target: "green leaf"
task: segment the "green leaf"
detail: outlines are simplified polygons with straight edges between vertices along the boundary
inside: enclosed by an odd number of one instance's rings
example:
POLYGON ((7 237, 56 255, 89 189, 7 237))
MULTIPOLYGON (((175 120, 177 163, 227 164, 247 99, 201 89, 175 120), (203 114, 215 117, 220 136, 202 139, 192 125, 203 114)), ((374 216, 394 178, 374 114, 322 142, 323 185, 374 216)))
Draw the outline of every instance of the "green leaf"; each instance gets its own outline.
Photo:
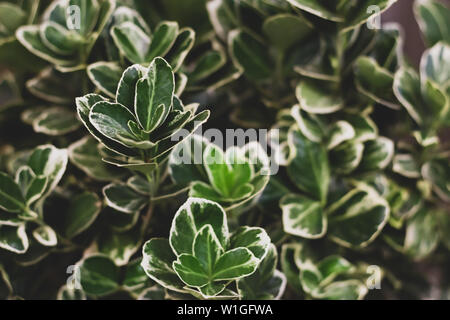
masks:
POLYGON ((305 238, 312 239, 320 238, 325 235, 327 227, 327 219, 320 202, 300 195, 287 195, 279 202, 283 212, 283 228, 286 233, 305 238))
POLYGON ((80 283, 84 292, 89 295, 100 297, 114 292, 120 288, 120 270, 111 259, 103 255, 93 255, 82 260, 80 264, 79 274, 80 276, 80 283))
POLYGON ((201 263, 196 257, 190 254, 182 254, 178 257, 178 261, 173 262, 173 268, 177 274, 183 282, 190 286, 201 287, 208 284, 210 280, 201 263))
POLYGON ((45 46, 41 39, 40 34, 39 26, 24 26, 19 28, 16 32, 16 36, 20 43, 28 50, 32 53, 45 60, 55 64, 59 66, 72 66, 76 63, 76 59, 72 57, 63 56, 55 53, 45 46))
POLYGON ((203 155, 203 159, 204 167, 208 177, 209 181, 215 190, 221 194, 226 200, 240 200, 251 195, 254 190, 254 186, 250 183, 254 174, 253 169, 249 162, 247 161, 239 148, 233 147, 229 148, 224 154, 222 150, 213 144, 208 144, 203 155))
POLYGON ((359 247, 365 247, 375 239, 388 221, 390 210, 388 205, 385 200, 378 195, 374 190, 367 188, 358 188, 349 192, 327 208, 327 212, 329 224, 328 233, 331 239, 344 246, 359 247))
POLYGON ((93 137, 87 136, 70 145, 68 149, 68 152, 71 163, 73 164, 94 180, 105 181, 117 180, 124 176, 125 172, 110 165, 109 165, 103 161, 101 156, 98 142, 93 137))
POLYGON ((151 61, 158 56, 162 57, 166 55, 174 44, 177 39, 178 31, 179 27, 177 22, 164 21, 160 23, 157 27, 153 35, 151 43, 148 51, 146 55, 146 61, 151 61))
POLYGON ((291 5, 301 10, 303 10, 309 13, 325 19, 338 22, 341 22, 345 19, 332 11, 322 4, 323 1, 311 0, 287 0, 291 5))
POLYGON ((442 3, 432 0, 420 0, 414 2, 414 11, 416 19, 428 45, 431 46, 442 40, 445 41, 450 42, 450 28, 448 24, 443 21, 450 21, 450 9, 442 3))
POLYGON ((141 288, 145 286, 150 282, 151 282, 141 265, 143 259, 139 258, 131 261, 126 265, 126 269, 123 284, 128 290, 134 290, 138 288, 141 288))
POLYGON ((151 64, 145 77, 138 81, 136 87, 135 110, 139 123, 147 133, 153 131, 161 125, 166 119, 171 109, 174 91, 174 76, 170 66, 163 58, 155 58, 151 64))
POLYGON ((94 222, 98 215, 100 211, 102 205, 100 200, 98 196, 94 193, 89 192, 85 192, 79 195, 78 195, 73 198, 69 207, 64 217, 64 234, 67 238, 71 239, 85 230, 94 222))
POLYGON ((406 253, 417 259, 422 259, 433 253, 439 242, 439 238, 438 221, 436 216, 436 212, 425 207, 423 207, 407 222, 406 233, 404 243, 404 249, 406 253))
POLYGON ((240 227, 231 235, 230 242, 230 248, 234 248, 243 247, 249 249, 257 259, 263 260, 268 252, 271 242, 270 238, 264 229, 256 227, 240 227))
POLYGON ((422 83, 422 87, 424 79, 431 80, 435 84, 439 86, 445 92, 448 86, 450 79, 450 68, 447 64, 447 62, 450 58, 450 45, 443 42, 439 42, 431 48, 424 52, 421 60, 420 69, 420 76, 422 83))
POLYGON ((36 176, 31 168, 27 166, 23 166, 18 169, 16 176, 16 183, 18 184, 27 205, 29 205, 36 201, 41 197, 44 192, 47 185, 48 178, 42 176, 38 177, 36 176))
POLYGON ((291 116, 295 119, 298 126, 304 136, 310 140, 314 142, 320 143, 324 136, 324 131, 323 124, 317 116, 313 114, 310 114, 305 111, 301 109, 299 105, 295 105, 291 110, 291 116))
POLYGON ((261 262, 257 270, 250 276, 240 279, 237 283, 239 293, 244 300, 276 300, 280 299, 284 292, 286 284, 286 278, 284 274, 275 269, 277 265, 278 259, 276 248, 273 244, 270 247, 267 255, 261 262))
POLYGON ((5 29, 8 34, 14 34, 15 30, 26 22, 26 14, 21 8, 21 7, 15 4, 6 2, 2 2, 0 5, 0 18, 1 24, 0 22, 1 27, 5 29))
POLYGON ((40 33, 41 39, 46 46, 54 52, 61 55, 67 55, 69 56, 75 53, 82 43, 82 40, 76 32, 71 31, 60 25, 54 22, 50 21, 46 21, 40 25, 40 33))
POLYGON ((416 160, 412 154, 398 154, 394 156, 393 161, 393 166, 392 170, 397 173, 403 176, 410 178, 419 178, 421 173, 420 172, 420 171, 419 165, 416 160))
POLYGON ((198 231, 205 225, 211 225, 222 247, 227 249, 228 241, 228 226, 226 220, 226 216, 224 211, 220 205, 214 202, 203 199, 195 198, 189 198, 188 201, 179 208, 174 217, 170 231, 170 244, 174 252, 178 255, 185 253, 186 254, 192 254, 192 250, 195 237, 198 231))
POLYGON ((309 82, 300 82, 296 89, 296 96, 302 109, 310 113, 317 114, 326 114, 335 112, 339 110, 343 107, 343 102, 342 98, 334 94, 332 94, 323 87, 319 87, 309 82))
POLYGON ((355 130, 351 124, 346 121, 341 120, 332 124, 329 130, 328 136, 327 147, 329 150, 335 148, 345 142, 354 138, 356 134, 355 130))
POLYGON ((53 108, 46 109, 35 118, 32 123, 35 132, 53 136, 63 135, 74 131, 78 129, 81 125, 77 118, 75 113, 63 107, 51 107, 53 108))
POLYGON ((149 199, 142 195, 137 193, 132 189, 126 185, 116 183, 118 184, 111 184, 105 187, 104 187, 103 191, 107 204, 111 207, 121 212, 131 214, 135 212, 138 212, 144 208, 148 203, 149 199))
POLYGON ((19 254, 25 253, 28 249, 29 245, 29 241, 25 231, 25 224, 20 224, 22 225, 16 226, 0 225, 0 248, 19 254))
POLYGON ((127 264, 132 256, 139 248, 141 244, 140 241, 140 232, 135 228, 125 232, 120 232, 122 233, 107 231, 102 233, 97 240, 98 249, 100 253, 104 254, 110 258, 117 266, 122 266, 127 264))
POLYGON ((397 109, 399 108, 392 90, 394 80, 394 76, 386 69, 380 67, 376 60, 370 57, 360 56, 356 62, 355 69, 355 73, 357 89, 364 95, 376 102, 384 105, 393 109, 397 109))
POLYGON ((379 137, 375 140, 372 140, 365 142, 363 156, 358 168, 359 170, 364 171, 381 170, 387 167, 391 161, 394 154, 394 145, 393 141, 387 138, 383 137, 379 137))
POLYGON ((300 42, 312 33, 313 29, 311 24, 305 19, 300 16, 289 14, 279 14, 270 17, 264 21, 263 27, 263 31, 270 41, 272 43, 281 51, 285 51, 295 44, 300 42))
POLYGON ((356 280, 348 280, 344 281, 335 282, 317 292, 316 295, 317 298, 331 300, 361 300, 367 294, 368 290, 366 285, 360 281, 356 280))
POLYGON ((136 119, 131 111, 122 105, 117 103, 113 103, 104 101, 100 101, 93 106, 89 114, 90 123, 94 126, 95 129, 106 137, 123 145, 128 147, 132 147, 144 149, 149 149, 154 145, 149 141, 145 140, 145 137, 137 136, 131 129, 129 123, 136 123, 136 119))
POLYGON ((405 108, 413 120, 417 122, 420 126, 424 121, 426 113, 425 107, 422 101, 421 93, 420 80, 418 75, 413 69, 402 67, 395 73, 393 88, 395 95, 405 108))
POLYGON ((143 77, 147 70, 140 65, 136 64, 129 67, 123 72, 118 83, 117 89, 117 93, 115 94, 116 102, 121 104, 125 106, 132 111, 134 111, 134 107, 136 91, 136 85, 139 79, 143 77))
POLYGON ((24 210, 26 201, 19 187, 13 179, 6 174, 0 171, 0 208, 7 211, 12 212, 16 212, 18 213, 24 210))
POLYGON ((186 57, 192 48, 194 44, 195 40, 195 31, 189 28, 184 28, 180 30, 180 31, 172 47, 168 53, 166 57, 167 60, 170 64, 175 73, 182 65, 186 57))
POLYGON ((204 225, 197 233, 194 240, 193 247, 193 256, 198 259, 204 271, 210 280, 212 277, 216 263, 219 258, 223 253, 224 249, 217 238, 211 225, 204 225))
POLYGON ((110 97, 115 97, 118 82, 119 82, 122 76, 123 70, 116 62, 106 62, 100 61, 95 63, 91 64, 87 67, 87 74, 89 78, 102 93, 104 93, 110 97))
POLYGON ((184 292, 183 287, 185 286, 173 269, 172 264, 176 259, 168 240, 166 239, 155 238, 148 241, 144 244, 142 253, 143 257, 141 265, 148 276, 157 283, 164 287, 177 292, 184 292))
POLYGON ((326 200, 330 176, 330 171, 328 161, 326 148, 321 145, 313 142, 304 137, 299 131, 290 131, 288 137, 290 144, 295 149, 295 156, 287 167, 287 171, 292 182, 301 190, 310 194, 316 199, 324 203, 326 200))
POLYGON ((424 164, 421 170, 422 176, 426 179, 432 182, 433 188, 438 196, 445 201, 450 202, 450 183, 449 185, 450 177, 450 168, 448 160, 444 159, 440 160, 433 160, 424 164))
POLYGON ((245 75, 252 80, 258 81, 268 79, 272 74, 272 62, 267 53, 267 49, 264 44, 255 38, 249 33, 239 30, 234 30, 229 33, 228 40, 231 56, 235 65, 243 69, 245 75))
POLYGON ((44 145, 36 148, 32 153, 28 160, 28 165, 33 171, 37 176, 45 176, 48 180, 45 192, 43 196, 45 196, 52 192, 55 187, 57 186, 63 175, 66 169, 68 158, 67 149, 58 149, 51 145, 44 145))
POLYGON ((295 261, 296 259, 297 252, 301 249, 301 245, 297 243, 291 243, 289 244, 283 244, 281 251, 281 267, 283 272, 286 276, 288 282, 291 287, 297 292, 303 292, 302 285, 300 282, 299 270, 295 261))
POLYGON ((147 57, 150 44, 150 39, 145 33, 145 32, 132 22, 126 21, 128 22, 124 22, 118 26, 114 26, 111 30, 111 35, 115 43, 121 54, 125 56, 129 60, 133 63, 143 63, 147 61, 146 57, 147 57))
POLYGON ((242 278, 251 274, 255 271, 259 264, 259 259, 255 257, 251 251, 246 248, 241 247, 234 249, 230 250, 223 254, 218 260, 215 266, 215 271, 213 277, 216 281, 225 280, 231 280, 238 279, 242 278))
POLYGON ((58 242, 57 240, 57 236, 54 230, 50 227, 46 225, 43 225, 33 230, 33 237, 42 245, 47 247, 51 247, 56 246, 58 242))

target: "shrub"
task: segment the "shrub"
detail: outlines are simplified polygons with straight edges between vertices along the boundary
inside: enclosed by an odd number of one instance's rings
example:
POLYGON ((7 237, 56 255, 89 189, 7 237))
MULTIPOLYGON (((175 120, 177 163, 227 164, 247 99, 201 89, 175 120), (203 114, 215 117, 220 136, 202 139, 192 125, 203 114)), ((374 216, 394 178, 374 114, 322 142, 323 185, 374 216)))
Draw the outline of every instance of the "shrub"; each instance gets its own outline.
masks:
POLYGON ((402 54, 402 30, 394 23, 379 28, 373 20, 396 1, 221 0, 120 0, 0 1, 0 294, 1 298, 98 299, 314 299, 429 298, 430 270, 439 274, 438 298, 450 297, 450 218, 449 203, 450 45, 450 8, 435 0, 415 0, 414 12, 427 46, 417 70, 402 54), (231 143, 224 146, 224 136, 235 128, 231 143))

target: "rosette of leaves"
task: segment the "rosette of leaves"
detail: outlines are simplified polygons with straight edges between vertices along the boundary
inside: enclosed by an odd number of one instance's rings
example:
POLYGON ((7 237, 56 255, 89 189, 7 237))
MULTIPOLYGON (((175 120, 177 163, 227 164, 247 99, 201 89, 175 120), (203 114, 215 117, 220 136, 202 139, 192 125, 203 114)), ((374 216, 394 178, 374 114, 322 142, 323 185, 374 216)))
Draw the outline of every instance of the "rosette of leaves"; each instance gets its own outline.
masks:
MULTIPOLYGON (((107 46, 111 62, 100 61, 90 65, 87 70, 91 80, 102 92, 111 97, 115 97, 118 83, 125 68, 129 66, 124 60, 128 61, 134 64, 139 64, 147 66, 157 57, 162 57, 166 59, 175 73, 179 70, 182 65, 184 60, 194 44, 195 38, 195 32, 189 27, 180 28, 177 22, 173 21, 164 21, 158 24, 152 34, 149 26, 135 10, 122 6, 116 9, 104 32, 110 34, 104 34, 105 42, 107 46)), ((177 87, 176 91, 178 95, 183 91, 187 80, 185 75, 181 72, 176 74, 177 80, 177 87)))
MULTIPOLYGON (((219 204, 205 199, 195 198, 189 198, 187 202, 179 208, 173 219, 169 239, 155 238, 146 242, 143 248, 143 255, 142 266, 149 277, 156 282, 170 291, 191 295, 200 299, 233 299, 241 297, 235 290, 236 281, 244 279, 252 274, 261 266, 262 262, 269 253, 271 242, 264 229, 253 227, 240 227, 230 234, 225 212, 219 204)), ((261 271, 264 277, 270 277, 270 272, 261 271)), ((281 281, 276 284, 281 287, 281 281)), ((271 292, 269 284, 268 289, 271 292)))
POLYGON ((92 49, 115 7, 115 1, 111 0, 95 0, 91 1, 85 0, 59 0, 52 3, 44 13, 40 24, 23 26, 17 30, 16 35, 22 45, 35 55, 51 63, 59 70, 63 72, 69 72, 84 69, 92 49))
POLYGON ((57 234, 44 220, 43 209, 44 201, 55 188, 61 179, 66 169, 67 161, 67 151, 62 149, 58 149, 50 145, 37 147, 31 154, 24 158, 21 164, 16 170, 14 179, 8 174, 1 172, 0 176, 1 183, 0 192, 0 247, 17 254, 24 254, 28 249, 30 245, 30 235, 41 245, 49 248, 57 245, 57 234))
POLYGON ((369 291, 366 284, 368 275, 366 271, 362 271, 360 266, 356 266, 341 256, 337 255, 331 255, 319 260, 311 253, 311 249, 306 247, 306 244, 294 243, 284 244, 281 250, 281 263, 284 274, 285 273, 289 283, 297 294, 302 294, 309 298, 329 300, 359 300, 364 298, 369 291))
POLYGON ((175 85, 173 72, 169 64, 162 58, 155 58, 148 68, 138 65, 133 65, 125 70, 119 83, 114 102, 96 94, 89 94, 76 100, 79 117, 90 133, 106 147, 104 157, 104 161, 117 166, 141 172, 147 175, 156 169, 158 165, 172 148, 178 143, 180 138, 185 138, 199 126, 206 121, 209 115, 209 111, 203 111, 194 116, 195 106, 184 106, 174 93, 175 85), (181 137, 174 138, 174 134, 182 132, 181 137))
POLYGON ((256 197, 261 194, 270 179, 269 172, 269 160, 267 154, 257 142, 252 142, 241 147, 232 146, 225 151, 206 139, 194 134, 176 147, 172 152, 169 161, 169 169, 173 180, 178 186, 189 186, 189 196, 208 199, 220 203, 227 212, 239 213, 248 208, 256 197))
POLYGON ((377 135, 377 129, 369 117, 360 115, 340 112, 336 119, 309 114, 296 105, 289 111, 282 111, 279 116, 279 121, 275 128, 279 130, 280 144, 274 146, 281 164, 286 166, 286 174, 291 183, 282 193, 284 197, 279 201, 283 212, 283 225, 285 233, 309 239, 317 239, 326 236, 344 246, 361 247, 368 245, 379 234, 389 218, 389 204, 373 188, 363 187, 356 178, 364 179, 367 175, 371 176, 386 168, 391 161, 394 153, 394 145, 391 140, 377 135), (352 172, 351 180, 346 177, 352 172))

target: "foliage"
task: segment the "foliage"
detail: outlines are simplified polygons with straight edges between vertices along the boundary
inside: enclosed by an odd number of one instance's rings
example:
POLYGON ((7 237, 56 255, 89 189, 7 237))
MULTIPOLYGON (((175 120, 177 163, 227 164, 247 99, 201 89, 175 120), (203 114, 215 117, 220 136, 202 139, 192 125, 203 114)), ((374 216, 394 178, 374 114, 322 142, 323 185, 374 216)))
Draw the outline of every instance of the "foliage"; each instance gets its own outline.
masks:
POLYGON ((313 299, 430 298, 430 268, 439 275, 439 286, 432 289, 443 298, 450 292, 450 210, 449 126, 450 122, 450 25, 450 8, 436 0, 415 0, 414 13, 427 47, 417 69, 402 53, 402 31, 397 24, 385 24, 382 29, 371 28, 372 19, 394 5, 395 0, 348 1, 272 0, 53 0, 0 1, 0 297, 14 299, 250 299, 313 299), (224 146, 212 132, 224 135, 231 129, 268 129, 267 141, 243 141, 224 146), (375 17, 368 7, 377 6, 375 17))

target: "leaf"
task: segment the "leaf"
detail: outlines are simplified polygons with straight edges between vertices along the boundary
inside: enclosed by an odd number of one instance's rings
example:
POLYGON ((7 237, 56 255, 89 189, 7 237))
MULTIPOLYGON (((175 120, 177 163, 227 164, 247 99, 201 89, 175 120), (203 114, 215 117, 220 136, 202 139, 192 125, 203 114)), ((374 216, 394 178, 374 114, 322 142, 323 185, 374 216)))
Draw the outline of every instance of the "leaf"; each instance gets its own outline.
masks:
POLYGON ((189 28, 184 28, 180 30, 180 31, 172 47, 168 53, 166 57, 167 60, 170 64, 175 73, 182 65, 186 57, 192 48, 194 44, 195 40, 195 31, 189 28))
POLYGON ((275 246, 272 244, 265 258, 261 262, 257 270, 250 276, 240 279, 237 283, 239 293, 244 300, 276 300, 280 299, 284 292, 286 284, 286 278, 284 274, 275 269, 278 261, 277 252, 275 246))
POLYGON ((32 125, 35 132, 49 135, 54 136, 63 135, 74 131, 78 129, 81 125, 76 116, 74 112, 70 111, 63 107, 53 107, 48 109, 43 110, 33 121, 32 125))
POLYGON ((265 19, 263 26, 263 31, 270 41, 273 44, 282 51, 285 51, 295 44, 303 40, 312 33, 313 29, 311 24, 300 16, 289 14, 278 14, 265 19))
POLYGON ((150 44, 150 39, 145 33, 145 32, 132 22, 126 21, 118 26, 114 26, 111 30, 111 35, 115 43, 121 54, 125 56, 129 60, 133 63, 143 63, 147 61, 146 57, 147 57, 150 44))
POLYGON ((139 248, 141 244, 140 241, 140 232, 135 228, 128 231, 119 233, 120 232, 115 232, 107 231, 101 234, 97 240, 98 249, 100 253, 104 254, 110 258, 117 266, 122 266, 127 264, 132 256, 139 248))
POLYGON ((387 138, 383 137, 379 137, 375 140, 370 140, 365 142, 363 156, 358 168, 358 169, 362 171, 381 170, 387 167, 391 161, 394 154, 394 145, 393 141, 387 138))
POLYGON ((151 280, 149 279, 141 265, 143 259, 139 258, 131 261, 126 265, 126 269, 123 284, 128 290, 132 290, 146 286, 151 280))
POLYGON ((159 238, 155 238, 148 241, 144 244, 142 253, 143 257, 141 265, 148 276, 153 280, 162 286, 171 290, 179 292, 184 292, 183 287, 185 286, 173 269, 172 266, 172 262, 177 259, 172 250, 168 240, 159 238))
POLYGON ((43 225, 33 230, 33 236, 40 244, 44 246, 51 247, 56 246, 58 242, 57 240, 57 236, 54 230, 50 227, 46 225, 43 225))
POLYGON ((280 259, 282 270, 285 275, 290 286, 297 292, 303 292, 302 285, 300 282, 299 271, 297 266, 295 262, 295 256, 297 255, 297 251, 301 250, 301 245, 297 243, 292 243, 288 244, 283 244, 281 251, 281 259, 280 259))
POLYGON ((397 109, 399 108, 392 90, 394 80, 394 76, 390 72, 379 65, 375 59, 368 57, 360 56, 356 62, 355 69, 355 73, 357 89, 364 95, 376 102, 384 105, 393 109, 397 109))
POLYGON ((295 151, 295 156, 287 167, 287 171, 292 182, 301 190, 310 194, 316 199, 324 203, 326 200, 330 176, 330 172, 326 150, 322 145, 312 142, 304 137, 299 131, 290 131, 289 136, 290 146, 291 144, 295 151))
POLYGON ((291 5, 301 10, 303 10, 309 13, 325 19, 338 22, 343 22, 344 18, 340 16, 326 8, 321 2, 323 1, 307 0, 287 0, 291 5))
POLYGON ((424 52, 421 60, 420 67, 420 76, 422 83, 422 87, 424 79, 431 80, 435 84, 439 86, 443 91, 447 88, 450 77, 450 68, 448 67, 446 62, 450 59, 450 46, 443 42, 439 42, 431 48, 424 52))
POLYGON ((68 152, 71 163, 81 170, 91 178, 95 180, 104 181, 109 181, 119 179, 126 173, 104 162, 99 152, 99 146, 97 141, 88 135, 80 140, 70 145, 68 149, 68 152))
POLYGON ((346 121, 354 128, 355 134, 354 142, 364 142, 370 140, 376 139, 378 135, 378 130, 376 124, 367 116, 355 114, 347 114, 342 118, 346 121))
POLYGON ((291 110, 291 116, 295 119, 298 126, 304 136, 310 140, 314 142, 320 143, 324 136, 324 131, 323 124, 317 116, 313 114, 310 114, 301 109, 299 105, 295 105, 291 110))
POLYGON ((412 154, 396 154, 393 159, 393 166, 392 170, 397 173, 403 176, 410 178, 419 178, 421 174, 420 172, 419 165, 416 160, 413 156, 412 154))
POLYGON ((320 88, 313 84, 309 82, 300 82, 296 89, 296 96, 302 109, 310 113, 317 114, 326 114, 335 112, 339 110, 343 107, 343 103, 342 98, 334 94, 330 94, 330 92, 321 87, 320 88))
POLYGON ((101 201, 95 193, 85 192, 79 195, 78 195, 73 198, 69 207, 64 217, 64 235, 70 239, 76 236, 88 228, 94 222, 98 215, 100 211, 101 207, 101 201))
POLYGON ((105 197, 107 204, 111 207, 121 212, 131 214, 135 212, 138 212, 144 208, 148 203, 149 199, 142 195, 137 193, 132 189, 124 184, 111 184, 103 188, 103 193, 105 197))
POLYGON ((437 194, 441 199, 445 201, 450 202, 450 186, 449 182, 450 172, 450 168, 448 160, 443 159, 441 160, 433 160, 424 164, 421 170, 422 176, 426 179, 432 182, 433 188, 437 194))
POLYGON ((312 239, 320 238, 325 235, 327 227, 327 220, 321 204, 319 202, 303 196, 287 195, 279 202, 283 212, 283 228, 286 233, 305 238, 312 239))
POLYGON ((110 97, 115 97, 116 92, 117 88, 117 84, 121 78, 123 70, 117 63, 113 62, 106 62, 100 61, 95 63, 91 64, 87 67, 87 74, 89 78, 102 93, 104 93, 110 97))
POLYGON ((235 65, 243 69, 245 75, 252 80, 258 81, 268 79, 272 74, 272 62, 270 58, 267 54, 267 49, 264 44, 255 38, 249 33, 239 30, 234 30, 228 34, 228 41, 230 50, 230 54, 235 65))
POLYGON ((0 208, 7 211, 11 212, 15 212, 19 213, 25 209, 25 205, 26 201, 18 185, 14 181, 14 180, 4 173, 0 171, 0 208))
POLYGON ((178 23, 176 22, 165 21, 160 23, 157 27, 153 35, 149 50, 145 57, 146 61, 151 61, 158 56, 162 57, 166 55, 174 44, 176 40, 178 33, 178 23))
POLYGON ((231 235, 230 242, 230 248, 236 248, 243 247, 249 249, 257 259, 263 260, 267 254, 271 243, 270 237, 269 237, 264 229, 256 227, 240 227, 231 235))
POLYGON ((21 26, 16 32, 16 36, 20 43, 28 50, 32 53, 45 60, 55 64, 59 66, 72 66, 76 63, 76 59, 72 57, 63 56, 55 53, 45 46, 40 37, 39 26, 21 26))
POLYGON ((395 95, 405 108, 411 117, 417 124, 421 125, 424 121, 425 116, 426 112, 424 109, 424 105, 422 102, 422 98, 420 94, 420 80, 418 75, 413 69, 402 67, 395 73, 393 88, 395 95))
POLYGON ((365 247, 375 239, 388 221, 390 210, 388 204, 373 189, 359 189, 358 188, 349 192, 327 208, 328 219, 329 223, 328 234, 331 239, 344 246, 365 247))
POLYGON ((216 281, 223 280, 229 280, 238 279, 246 276, 251 274, 255 271, 259 264, 259 259, 255 257, 251 251, 247 248, 239 247, 240 248, 233 249, 226 252, 219 258, 215 266, 215 271, 213 277, 216 281))
POLYGON ((119 289, 120 277, 119 269, 111 259, 103 255, 93 255, 82 260, 79 267, 80 284, 81 284, 83 290, 86 294, 98 297, 104 296, 114 292, 119 289))
POLYGON ((226 248, 228 244, 228 226, 226 220, 226 216, 224 211, 220 205, 214 202, 203 199, 195 198, 189 198, 188 201, 179 208, 174 217, 170 231, 169 241, 173 250, 177 255, 186 254, 192 254, 192 248, 196 233, 205 225, 211 225, 222 247, 226 248))
POLYGON ((40 26, 40 33, 41 39, 46 46, 54 52, 58 54, 65 55, 69 55, 74 54, 83 41, 76 32, 72 32, 66 28, 54 22, 50 21, 44 21, 40 26))
POLYGON ((15 30, 26 22, 26 13, 22 10, 20 6, 15 4, 6 2, 2 2, 0 5, 0 15, 1 25, 5 30, 9 34, 14 34, 15 30))
POLYGON ((327 146, 328 150, 333 149, 345 142, 354 138, 356 134, 354 129, 352 125, 345 121, 340 120, 332 124, 329 130, 328 137, 327 146))
POLYGON ((205 273, 210 280, 212 277, 216 262, 223 253, 224 249, 217 238, 211 225, 204 225, 197 233, 194 240, 193 247, 193 256, 198 259, 205 273))
POLYGON ((404 249, 406 253, 417 259, 423 259, 432 253, 438 245, 439 240, 438 221, 435 212, 423 206, 407 223, 406 232, 404 243, 404 249))
POLYGON ((145 77, 138 81, 136 87, 135 110, 139 123, 147 133, 153 131, 161 125, 166 119, 171 109, 174 91, 174 76, 170 66, 163 58, 155 58, 151 64, 145 77))
POLYGON ((210 280, 201 263, 196 257, 190 254, 182 254, 178 256, 178 261, 173 262, 173 268, 177 274, 183 282, 190 286, 201 287, 208 284, 209 280, 210 280))
POLYGON ((29 241, 26 234, 25 229, 25 224, 20 224, 22 225, 16 226, 0 225, 0 248, 13 252, 17 254, 21 254, 25 253, 28 249, 29 245, 29 241))
POLYGON ((428 45, 431 46, 442 40, 450 42, 450 30, 449 25, 441 21, 449 21, 450 17, 450 9, 441 2, 430 0, 414 1, 414 13, 417 21, 428 45))
POLYGON ((149 141, 145 140, 145 137, 137 136, 131 129, 129 125, 131 123, 136 123, 136 119, 132 113, 125 107, 117 103, 112 103, 104 101, 100 101, 93 106, 90 112, 89 117, 90 122, 94 127, 97 130, 106 137, 123 145, 129 147, 147 149, 154 145, 149 141))
POLYGON ((368 290, 366 285, 360 281, 356 280, 349 280, 345 281, 341 281, 333 283, 319 291, 316 295, 317 298, 325 299, 330 300, 361 300, 367 294, 368 290))
POLYGON ((121 104, 125 106, 133 112, 136 92, 136 85, 139 79, 143 77, 146 71, 146 69, 140 65, 135 64, 129 67, 123 72, 120 78, 117 88, 117 93, 115 94, 116 102, 121 104))

